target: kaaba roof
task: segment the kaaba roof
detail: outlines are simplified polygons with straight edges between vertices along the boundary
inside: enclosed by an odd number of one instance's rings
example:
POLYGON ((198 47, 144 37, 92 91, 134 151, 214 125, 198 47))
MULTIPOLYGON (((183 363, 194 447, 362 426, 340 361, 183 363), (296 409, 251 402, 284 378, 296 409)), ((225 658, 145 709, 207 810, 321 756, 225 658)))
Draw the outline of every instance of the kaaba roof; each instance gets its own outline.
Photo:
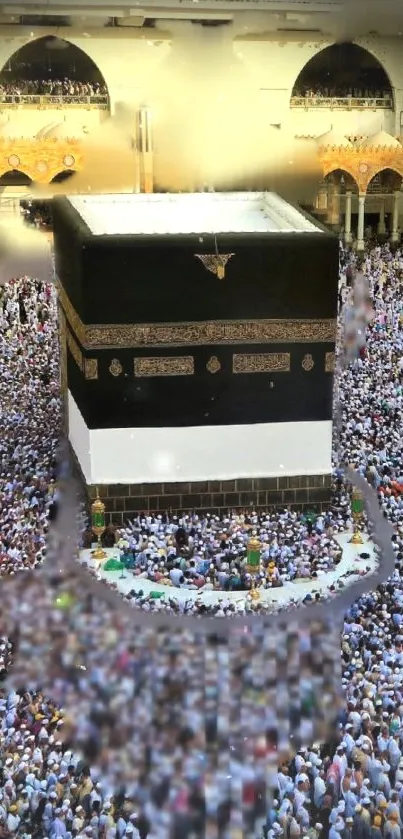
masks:
POLYGON ((141 236, 241 233, 323 233, 321 226, 311 221, 298 209, 276 194, 269 192, 236 192, 230 193, 213 193, 113 194, 82 196, 71 196, 67 199, 94 236, 122 235, 141 236))

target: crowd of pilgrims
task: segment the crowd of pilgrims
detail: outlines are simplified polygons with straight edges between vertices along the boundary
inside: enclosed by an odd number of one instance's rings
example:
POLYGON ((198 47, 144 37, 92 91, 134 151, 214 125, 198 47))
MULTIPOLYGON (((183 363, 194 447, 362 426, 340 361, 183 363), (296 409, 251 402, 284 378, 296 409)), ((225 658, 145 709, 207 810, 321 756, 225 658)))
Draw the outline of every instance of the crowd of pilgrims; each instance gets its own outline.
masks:
MULTIPOLYGON (((136 580, 142 579, 162 585, 194 591, 215 591, 232 592, 249 591, 253 585, 260 589, 280 588, 292 580, 318 579, 336 568, 341 559, 342 550, 332 534, 336 531, 344 531, 349 520, 347 511, 342 507, 333 521, 329 515, 303 516, 290 510, 276 513, 245 513, 229 512, 227 516, 188 514, 182 516, 163 514, 141 515, 115 532, 112 526, 108 528, 104 540, 105 545, 114 545, 116 539, 121 563, 132 572, 136 580), (258 577, 247 572, 247 545, 251 536, 259 538, 261 546, 261 563, 258 577)), ((90 531, 86 531, 83 542, 85 547, 90 547, 94 539, 90 531)), ((113 571, 113 559, 108 566, 113 571)))
MULTIPOLYGON (((395 573, 388 583, 356 602, 345 617, 341 649, 346 707, 340 717, 338 743, 312 745, 278 770, 276 797, 266 817, 263 832, 271 839, 304 839, 401 839, 403 820, 403 488, 401 417, 403 394, 403 251, 375 245, 363 258, 363 268, 369 283, 375 313, 363 348, 341 377, 342 424, 338 443, 347 459, 376 489, 382 510, 394 526, 395 573)), ((45 555, 49 518, 58 497, 56 463, 60 414, 56 291, 53 287, 26 277, 0 288, 0 572, 3 577, 39 567, 45 555)), ((62 743, 63 712, 42 692, 9 692, 0 684, 0 837, 68 837, 174 839, 170 834, 156 831, 152 822, 158 808, 147 808, 140 784, 127 795, 111 790, 81 756, 62 743)), ((265 585, 281 585, 298 575, 324 573, 338 561, 335 533, 351 526, 349 499, 342 477, 335 469, 334 504, 330 512, 311 519, 288 510, 263 515, 194 516, 139 517, 111 536, 124 540, 121 553, 129 553, 134 571, 155 579, 167 576, 172 586, 210 586, 225 590, 249 587, 243 568, 245 541, 252 525, 262 539, 265 585)), ((356 256, 340 247, 340 299, 356 256)), ((12 647, 7 637, 0 638, 0 678, 12 667, 12 647)), ((174 838, 203 836, 186 818, 174 838)), ((244 797, 252 804, 257 791, 245 784, 244 797)), ((143 596, 135 605, 152 611, 153 602, 143 596)), ((177 743, 173 771, 177 774, 181 749, 187 746, 177 743)), ((217 833, 217 839, 227 839, 226 833, 217 833)))
POLYGON ((18 81, 7 82, 4 79, 0 81, 0 98, 7 102, 7 97, 14 97, 30 95, 53 96, 57 96, 70 97, 107 96, 107 90, 106 85, 100 82, 80 81, 65 77, 60 79, 18 79, 18 81))
POLYGON ((337 99, 380 99, 391 100, 391 92, 382 88, 376 81, 367 83, 365 81, 361 84, 345 84, 341 83, 335 84, 325 84, 316 82, 300 84, 293 89, 293 96, 298 97, 304 97, 310 99, 326 99, 330 98, 337 99))

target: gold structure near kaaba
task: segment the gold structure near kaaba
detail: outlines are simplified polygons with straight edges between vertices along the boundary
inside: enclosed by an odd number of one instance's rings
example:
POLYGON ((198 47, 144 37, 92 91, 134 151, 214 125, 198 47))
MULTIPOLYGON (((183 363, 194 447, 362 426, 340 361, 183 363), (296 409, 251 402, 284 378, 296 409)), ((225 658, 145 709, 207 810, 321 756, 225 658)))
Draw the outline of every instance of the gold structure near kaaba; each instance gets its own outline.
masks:
POLYGON ((364 543, 361 533, 361 528, 363 519, 364 507, 363 495, 355 486, 352 491, 351 506, 351 510, 353 521, 353 534, 349 542, 354 545, 363 545, 364 543))
POLYGON ((106 529, 105 518, 105 504, 100 500, 98 489, 97 490, 96 498, 91 507, 91 528, 94 534, 96 535, 98 544, 96 549, 92 553, 93 559, 105 559, 107 555, 103 549, 101 543, 101 538, 106 529))

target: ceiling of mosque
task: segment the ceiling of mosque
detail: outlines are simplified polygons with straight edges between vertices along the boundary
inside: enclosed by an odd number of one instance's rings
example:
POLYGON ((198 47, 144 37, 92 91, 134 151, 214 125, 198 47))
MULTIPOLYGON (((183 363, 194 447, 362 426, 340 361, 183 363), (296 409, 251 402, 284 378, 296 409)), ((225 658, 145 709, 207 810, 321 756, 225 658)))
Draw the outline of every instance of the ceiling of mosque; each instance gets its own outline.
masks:
POLYGON ((352 39, 370 34, 374 35, 403 37, 403 4, 397 0, 310 0, 134 0, 130 3, 124 0, 60 0, 24 0, 20 3, 14 0, 0 4, 0 25, 34 24, 37 18, 37 25, 57 25, 55 19, 59 18, 61 26, 76 26, 85 22, 86 28, 104 26, 139 26, 138 20, 143 16, 148 19, 167 18, 168 10, 173 18, 202 18, 216 20, 222 12, 223 20, 235 19, 249 13, 254 20, 252 24, 256 31, 285 33, 289 31, 312 33, 319 32, 340 39, 352 39))

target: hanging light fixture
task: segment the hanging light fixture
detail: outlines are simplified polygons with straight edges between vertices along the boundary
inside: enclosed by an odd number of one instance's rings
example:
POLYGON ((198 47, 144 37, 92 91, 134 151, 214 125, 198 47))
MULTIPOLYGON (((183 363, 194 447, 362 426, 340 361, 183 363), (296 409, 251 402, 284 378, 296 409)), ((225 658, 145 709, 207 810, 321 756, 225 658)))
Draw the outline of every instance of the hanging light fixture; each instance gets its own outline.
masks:
POLYGON ((200 259, 206 269, 217 276, 219 280, 223 280, 225 277, 225 270, 227 262, 236 254, 232 253, 220 254, 218 248, 218 244, 216 235, 214 236, 215 250, 215 254, 195 254, 196 258, 200 259))

